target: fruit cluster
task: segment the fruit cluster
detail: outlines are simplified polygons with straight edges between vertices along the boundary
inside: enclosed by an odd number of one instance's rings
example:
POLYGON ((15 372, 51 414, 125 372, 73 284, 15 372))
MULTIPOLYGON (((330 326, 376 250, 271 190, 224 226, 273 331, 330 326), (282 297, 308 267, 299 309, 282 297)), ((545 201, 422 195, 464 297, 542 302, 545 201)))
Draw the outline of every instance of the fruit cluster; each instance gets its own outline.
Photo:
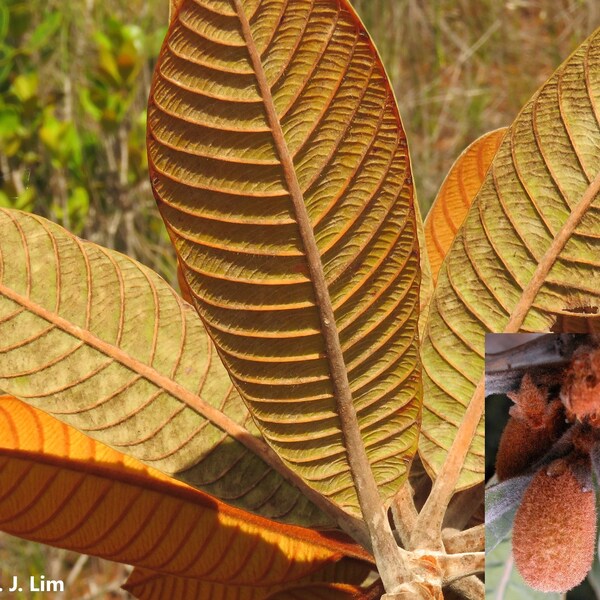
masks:
POLYGON ((515 518, 513 533, 513 548, 515 564, 525 581, 534 589, 545 592, 565 592, 580 583, 586 576, 592 564, 596 545, 596 494, 594 489, 592 473, 600 455, 600 348, 586 347, 579 349, 564 372, 560 389, 551 391, 537 385, 528 373, 523 378, 518 391, 508 394, 514 404, 510 411, 510 418, 502 436, 496 462, 496 473, 500 481, 527 473, 533 473, 533 478, 525 492, 515 518))

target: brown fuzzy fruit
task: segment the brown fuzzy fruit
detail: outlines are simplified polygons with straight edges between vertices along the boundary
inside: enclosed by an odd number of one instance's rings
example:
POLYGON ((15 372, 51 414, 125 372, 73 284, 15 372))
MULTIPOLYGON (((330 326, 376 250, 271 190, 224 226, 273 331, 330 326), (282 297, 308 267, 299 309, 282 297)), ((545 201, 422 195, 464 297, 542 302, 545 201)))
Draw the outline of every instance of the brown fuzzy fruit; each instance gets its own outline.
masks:
POLYGON ((496 474, 499 482, 516 476, 527 470, 533 463, 544 455, 551 447, 554 440, 553 432, 545 428, 533 428, 526 422, 510 416, 501 437, 496 460, 496 474))
POLYGON ((600 421, 600 349, 582 351, 574 358, 565 375, 565 382, 561 390, 561 397, 569 413, 580 420, 588 420, 597 426, 600 421))
POLYGON ((544 592, 565 592, 580 583, 586 576, 592 564, 596 541, 596 525, 595 492, 583 490, 566 461, 563 468, 550 469, 551 476, 545 468, 537 474, 526 491, 515 518, 513 533, 513 550, 516 567, 527 584, 534 589, 544 592))
POLYGON ((560 401, 556 400, 548 404, 546 391, 535 386, 529 375, 524 375, 519 391, 507 394, 516 403, 510 410, 511 415, 502 435, 496 459, 496 474, 500 481, 519 475, 528 469, 550 449, 564 429, 564 410, 560 401))
POLYGON ((522 378, 519 390, 515 392, 510 392, 506 395, 516 404, 510 409, 510 414, 514 417, 528 422, 533 427, 543 427, 546 420, 547 406, 547 392, 539 387, 535 385, 530 375, 527 372, 522 378))

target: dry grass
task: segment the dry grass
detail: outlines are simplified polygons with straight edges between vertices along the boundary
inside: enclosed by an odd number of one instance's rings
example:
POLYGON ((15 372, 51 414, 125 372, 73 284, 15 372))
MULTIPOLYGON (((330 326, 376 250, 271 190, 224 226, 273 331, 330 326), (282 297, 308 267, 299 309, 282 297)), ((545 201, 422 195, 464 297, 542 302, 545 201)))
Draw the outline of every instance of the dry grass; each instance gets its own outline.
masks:
POLYGON ((423 209, 427 211, 452 162, 471 141, 483 133, 511 123, 523 105, 554 70, 600 23, 600 3, 596 0, 513 0, 507 3, 485 0, 353 0, 378 47, 392 79, 408 137, 419 199, 423 209))

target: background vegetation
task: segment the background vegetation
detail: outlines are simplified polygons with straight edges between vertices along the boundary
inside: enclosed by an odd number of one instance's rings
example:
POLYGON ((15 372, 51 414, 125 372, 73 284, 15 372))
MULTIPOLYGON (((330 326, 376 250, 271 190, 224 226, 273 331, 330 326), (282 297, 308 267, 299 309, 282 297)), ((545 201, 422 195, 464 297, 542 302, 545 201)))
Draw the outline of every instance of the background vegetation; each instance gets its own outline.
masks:
MULTIPOLYGON (((81 236, 134 256, 174 282, 174 261, 162 222, 157 218, 147 176, 145 148, 145 106, 153 65, 165 32, 169 2, 165 0, 0 0, 0 206, 20 208, 47 216, 81 236)), ((425 212, 452 162, 468 143, 485 132, 511 123, 521 106, 558 65, 600 22, 600 4, 595 0, 515 0, 508 2, 481 0, 353 0, 377 44, 393 81, 408 136, 420 203, 425 212)), ((126 574, 124 568, 60 551, 49 550, 4 536, 0 537, 0 575, 42 573, 49 577, 75 581, 63 598, 108 598, 127 597, 117 589, 126 574)))

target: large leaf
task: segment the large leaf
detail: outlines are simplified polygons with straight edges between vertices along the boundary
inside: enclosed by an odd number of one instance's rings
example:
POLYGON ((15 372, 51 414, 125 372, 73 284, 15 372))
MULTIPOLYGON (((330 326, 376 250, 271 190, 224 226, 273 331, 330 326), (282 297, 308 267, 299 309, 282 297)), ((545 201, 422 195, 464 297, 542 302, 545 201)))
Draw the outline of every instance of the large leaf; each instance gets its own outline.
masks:
POLYGON ((550 330, 560 315, 578 315, 584 310, 597 311, 600 304, 600 210, 598 192, 600 185, 600 37, 597 31, 565 62, 524 108, 504 138, 485 180, 441 269, 431 306, 422 352, 425 401, 420 451, 430 473, 436 477, 463 419, 467 413, 461 444, 471 444, 459 484, 460 489, 483 480, 483 392, 484 336, 486 332, 541 332, 550 330))
POLYGON ((426 218, 425 227, 426 247, 433 279, 436 280, 441 265, 455 237, 467 214, 469 208, 480 188, 489 167, 507 129, 502 128, 487 133, 477 139, 468 146, 455 161, 447 175, 426 218))
POLYGON ((123 587, 141 600, 162 600, 166 598, 183 598, 187 600, 204 600, 208 598, 218 598, 222 600, 314 600, 360 600, 365 597, 359 586, 365 579, 369 571, 368 566, 351 559, 343 559, 301 580, 268 587, 258 587, 207 582, 157 573, 144 569, 135 569, 123 587))
POLYGON ((404 480, 415 450, 418 432, 420 382, 416 345, 419 263, 408 148, 390 85, 370 40, 347 0, 201 0, 184 0, 167 36, 155 72, 148 112, 150 174, 155 195, 176 247, 196 305, 228 369, 268 442, 310 485, 356 515, 359 509, 349 466, 341 419, 356 411, 363 442, 382 494, 388 499, 404 480))
POLYGON ((10 210, 0 210, 0 389, 50 413, 96 439, 226 501, 271 518, 315 524, 323 523, 324 516, 294 488, 244 444, 254 448, 264 446, 243 404, 218 359, 196 312, 154 273, 125 256, 81 240, 42 218, 10 210))
POLYGON ((196 585, 256 586, 263 589, 263 597, 283 586, 301 582, 328 567, 329 581, 353 581, 352 577, 363 579, 370 566, 354 559, 369 560, 369 556, 354 544, 306 529, 276 523, 231 507, 97 442, 46 414, 14 398, 0 397, 0 529, 14 535, 154 570, 168 575, 189 578, 196 585), (347 556, 354 557, 348 564, 337 566, 340 559, 347 556))

